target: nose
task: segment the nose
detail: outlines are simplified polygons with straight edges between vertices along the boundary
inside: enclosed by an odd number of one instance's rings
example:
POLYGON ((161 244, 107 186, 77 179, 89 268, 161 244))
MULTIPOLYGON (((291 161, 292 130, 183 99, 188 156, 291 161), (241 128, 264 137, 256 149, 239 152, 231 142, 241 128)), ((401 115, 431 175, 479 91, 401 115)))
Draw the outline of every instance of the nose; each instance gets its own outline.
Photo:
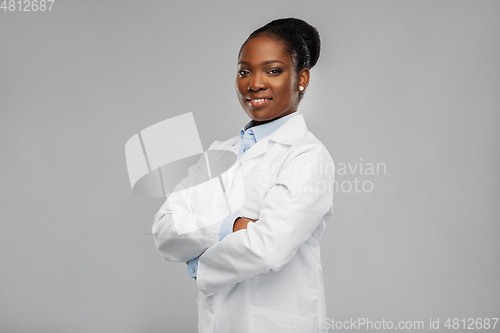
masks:
POLYGON ((249 91, 257 91, 263 89, 263 90, 267 89, 267 84, 266 80, 265 75, 258 73, 252 73, 248 82, 247 89, 249 91))

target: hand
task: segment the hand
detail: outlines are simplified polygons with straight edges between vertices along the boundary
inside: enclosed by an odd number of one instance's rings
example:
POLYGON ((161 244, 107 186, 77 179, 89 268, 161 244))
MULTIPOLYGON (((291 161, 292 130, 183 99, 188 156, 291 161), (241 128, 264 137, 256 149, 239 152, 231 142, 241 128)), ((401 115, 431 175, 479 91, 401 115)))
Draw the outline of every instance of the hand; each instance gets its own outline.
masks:
POLYGON ((236 219, 233 225, 233 232, 235 232, 242 229, 247 229, 247 227, 248 223, 253 222, 253 223, 259 220, 252 220, 254 219, 239 217, 241 218, 236 219))

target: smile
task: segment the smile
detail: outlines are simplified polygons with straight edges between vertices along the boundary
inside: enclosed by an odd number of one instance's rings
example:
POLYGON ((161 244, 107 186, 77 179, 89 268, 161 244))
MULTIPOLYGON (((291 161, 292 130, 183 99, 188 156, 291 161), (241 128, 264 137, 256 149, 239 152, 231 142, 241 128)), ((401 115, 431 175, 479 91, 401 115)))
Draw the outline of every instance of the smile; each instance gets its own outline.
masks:
POLYGON ((268 103, 273 99, 271 98, 263 98, 253 99, 247 98, 247 100, 251 106, 257 107, 262 106, 268 103))

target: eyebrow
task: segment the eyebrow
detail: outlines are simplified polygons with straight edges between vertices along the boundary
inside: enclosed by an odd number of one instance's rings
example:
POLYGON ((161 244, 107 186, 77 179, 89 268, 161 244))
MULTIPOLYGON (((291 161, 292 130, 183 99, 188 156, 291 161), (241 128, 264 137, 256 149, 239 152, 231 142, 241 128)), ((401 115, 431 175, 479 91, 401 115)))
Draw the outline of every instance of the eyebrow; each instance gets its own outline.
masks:
MULTIPOLYGON (((261 64, 266 65, 274 63, 280 63, 286 65, 284 62, 277 60, 269 60, 264 62, 261 64)), ((242 64, 250 66, 250 64, 249 63, 244 61, 240 61, 239 63, 238 61, 238 64, 242 64)))

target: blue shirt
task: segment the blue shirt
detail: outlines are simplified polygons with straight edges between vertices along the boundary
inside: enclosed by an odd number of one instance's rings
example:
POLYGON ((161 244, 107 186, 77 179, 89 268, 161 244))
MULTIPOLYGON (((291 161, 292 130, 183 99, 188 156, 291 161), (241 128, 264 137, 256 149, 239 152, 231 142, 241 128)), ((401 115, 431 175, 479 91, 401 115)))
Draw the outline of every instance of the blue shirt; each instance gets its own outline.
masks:
MULTIPOLYGON (((242 141, 238 154, 238 159, 256 143, 272 133, 288 120, 292 117, 298 115, 297 111, 288 115, 264 124, 254 126, 254 121, 252 120, 244 126, 244 128, 240 129, 240 137, 242 141)), ((227 235, 233 232, 233 227, 235 220, 240 217, 237 211, 232 214, 227 216, 222 222, 219 228, 218 237, 218 241, 220 241, 227 235)), ((187 275, 195 279, 198 265, 198 256, 196 258, 189 260, 187 270, 187 275)))

